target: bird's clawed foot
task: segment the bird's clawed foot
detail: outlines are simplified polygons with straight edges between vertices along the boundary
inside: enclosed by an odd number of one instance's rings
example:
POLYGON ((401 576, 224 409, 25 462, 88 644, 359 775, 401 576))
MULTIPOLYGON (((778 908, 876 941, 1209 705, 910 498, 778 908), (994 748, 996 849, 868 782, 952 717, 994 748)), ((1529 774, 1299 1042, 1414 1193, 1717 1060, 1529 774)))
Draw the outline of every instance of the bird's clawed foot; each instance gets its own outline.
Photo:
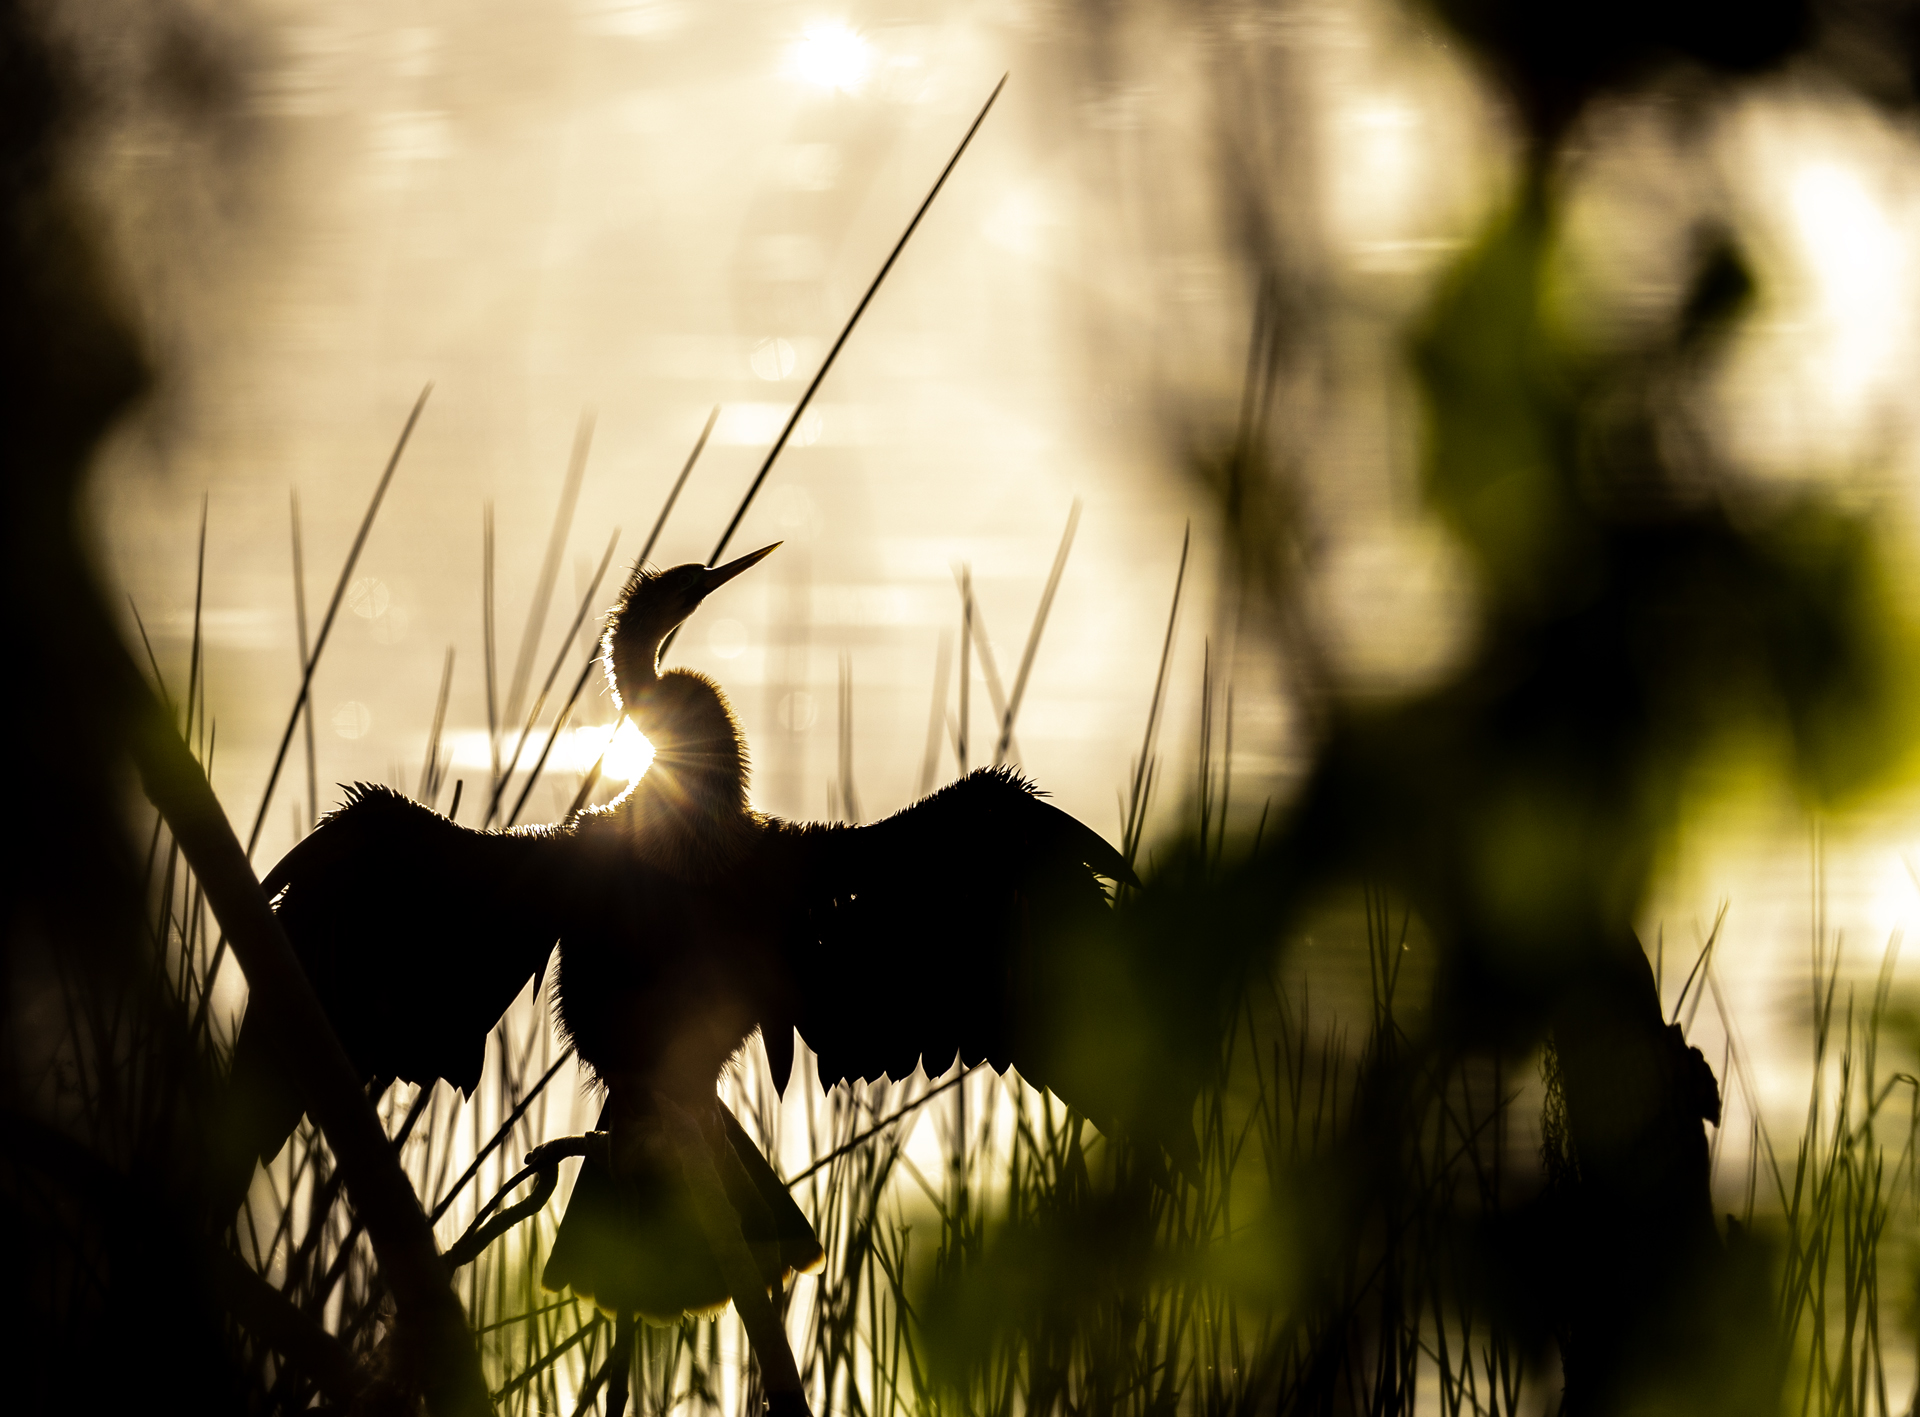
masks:
POLYGON ((603 1131, 595 1131, 576 1136, 558 1138, 539 1145, 526 1154, 526 1167, 536 1170, 544 1170, 557 1166, 562 1159, 577 1156, 592 1157, 604 1165, 610 1163, 610 1133, 603 1131))

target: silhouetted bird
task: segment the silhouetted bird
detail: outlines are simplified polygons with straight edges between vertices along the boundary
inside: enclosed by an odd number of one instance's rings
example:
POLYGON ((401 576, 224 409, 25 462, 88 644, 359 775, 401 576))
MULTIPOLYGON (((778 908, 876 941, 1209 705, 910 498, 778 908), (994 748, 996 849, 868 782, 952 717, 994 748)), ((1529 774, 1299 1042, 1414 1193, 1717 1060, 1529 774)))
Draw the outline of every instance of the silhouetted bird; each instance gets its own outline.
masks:
MULTIPOLYGON (((726 1061, 759 1029, 779 1088, 786 1088, 796 1028, 817 1056, 821 1084, 945 1070, 957 1057, 1048 1083, 1038 1010, 1047 939, 1100 930, 1110 910, 1098 878, 1131 879, 1126 863, 1107 843, 1008 770, 978 770, 892 817, 868 826, 787 823, 750 810, 746 743, 720 688, 698 672, 657 669, 660 644, 713 592, 775 548, 724 565, 636 571, 623 590, 602 641, 617 702, 655 748, 650 768, 621 798, 555 826, 499 832, 470 831, 388 790, 363 786, 277 865, 265 885, 349 1055, 365 1076, 475 1088, 489 1031, 558 945, 556 1021, 607 1093, 602 1122, 609 1146, 584 1164, 544 1275, 549 1287, 570 1286, 611 1311, 669 1317, 739 1303, 773 1396, 784 1384, 768 1366, 765 1289, 822 1257, 807 1219, 715 1093, 726 1061)), ((274 1155, 301 1111, 249 1019, 236 1048, 235 1087, 249 1113, 244 1159, 274 1155)))

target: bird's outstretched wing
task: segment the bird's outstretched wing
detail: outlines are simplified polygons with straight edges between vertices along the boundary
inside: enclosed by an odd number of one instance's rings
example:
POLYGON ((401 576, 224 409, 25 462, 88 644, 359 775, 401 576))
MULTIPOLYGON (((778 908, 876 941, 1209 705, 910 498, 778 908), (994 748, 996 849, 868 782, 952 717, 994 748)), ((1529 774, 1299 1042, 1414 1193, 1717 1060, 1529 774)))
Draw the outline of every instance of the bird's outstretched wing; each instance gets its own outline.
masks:
MULTIPOLYGON (((775 825, 772 839, 797 901, 788 948, 795 1027, 817 1055, 822 1083, 909 1075, 924 1056, 928 1073, 942 1072, 954 1060, 1017 1068, 1028 1080, 1047 1087, 1045 1055, 1038 1036, 1054 947, 1106 930, 1111 911, 1099 877, 1131 881, 1132 875, 1120 853, 1076 819, 1041 800, 1033 786, 1011 770, 981 769, 882 822, 863 827, 775 825)), ((791 1046, 785 1020, 768 1019, 765 1033, 779 1082, 791 1046)))
POLYGON ((361 784, 347 790, 347 804, 327 817, 274 868, 263 885, 350 1058, 365 1076, 391 1076, 424 1085, 441 1078, 469 1094, 481 1078, 487 1034, 530 979, 539 977, 563 924, 565 834, 551 827, 493 833, 465 828, 389 789, 361 784))
MULTIPOLYGON (((363 1078, 394 1077, 424 1085, 441 1078, 470 1094, 480 1078, 488 1033, 527 982, 540 974, 563 926, 567 837, 563 829, 541 828, 502 833, 469 830, 386 788, 359 784, 347 790, 347 803, 327 817, 274 867, 262 883, 341 1043, 363 1078)), ((253 1155, 272 1156, 297 1122, 302 1108, 283 1076, 265 1025, 249 1013, 236 1044, 233 1073, 235 1167, 250 1175, 253 1155)))

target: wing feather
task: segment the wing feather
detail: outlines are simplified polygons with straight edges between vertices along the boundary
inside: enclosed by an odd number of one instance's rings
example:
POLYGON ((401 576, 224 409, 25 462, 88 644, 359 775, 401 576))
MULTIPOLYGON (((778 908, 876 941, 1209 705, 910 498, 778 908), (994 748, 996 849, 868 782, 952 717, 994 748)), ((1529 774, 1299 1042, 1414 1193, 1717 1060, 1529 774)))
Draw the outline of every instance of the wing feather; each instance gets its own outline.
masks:
MULTIPOLYGON (((481 1076, 487 1034, 527 982, 540 973, 559 933, 565 902, 565 834, 551 829, 496 833, 470 831, 387 789, 356 784, 343 807, 327 817, 270 871, 263 885, 343 1047, 363 1078, 396 1077, 425 1085, 442 1078, 470 1094, 481 1076)), ((245 1194, 257 1158, 270 1161, 296 1126, 304 1108, 264 1023, 249 1011, 236 1043, 212 1187, 220 1213, 229 1215, 245 1194)))
POLYGON ((349 1056, 365 1076, 393 1076, 424 1085, 441 1078, 470 1094, 480 1078, 487 1034, 530 979, 538 978, 559 935, 566 896, 561 888, 565 836, 551 828, 501 833, 466 829, 389 789, 361 784, 267 875, 267 893, 349 1056))
POLYGON ((1083 941, 1109 928, 1111 912, 1100 878, 1132 880, 1123 858, 1097 834, 1040 798, 1033 786, 1011 770, 981 769, 882 822, 863 827, 775 826, 801 903, 788 949, 797 1017, 768 1021, 769 1031, 791 1022, 818 1057, 821 1082, 908 1076, 920 1062, 934 1075, 954 1062, 1016 1068, 1037 1086, 1050 1084, 1040 1033, 1050 953, 1068 939, 1083 941))

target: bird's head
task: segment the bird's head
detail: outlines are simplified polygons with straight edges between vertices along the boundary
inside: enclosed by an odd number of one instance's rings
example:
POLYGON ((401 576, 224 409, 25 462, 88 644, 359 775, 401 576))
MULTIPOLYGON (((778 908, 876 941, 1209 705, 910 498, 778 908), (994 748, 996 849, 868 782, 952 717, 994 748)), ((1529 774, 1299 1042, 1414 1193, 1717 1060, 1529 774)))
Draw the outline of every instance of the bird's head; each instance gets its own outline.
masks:
POLYGON ((657 571, 638 566, 621 592, 603 636, 605 658, 614 687, 623 704, 630 703, 637 692, 657 679, 657 662, 661 644, 697 609, 707 596, 770 554, 780 543, 776 543, 715 568, 692 563, 657 571))

